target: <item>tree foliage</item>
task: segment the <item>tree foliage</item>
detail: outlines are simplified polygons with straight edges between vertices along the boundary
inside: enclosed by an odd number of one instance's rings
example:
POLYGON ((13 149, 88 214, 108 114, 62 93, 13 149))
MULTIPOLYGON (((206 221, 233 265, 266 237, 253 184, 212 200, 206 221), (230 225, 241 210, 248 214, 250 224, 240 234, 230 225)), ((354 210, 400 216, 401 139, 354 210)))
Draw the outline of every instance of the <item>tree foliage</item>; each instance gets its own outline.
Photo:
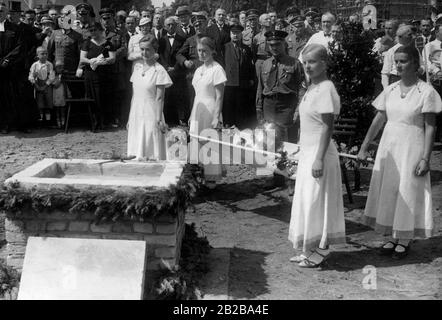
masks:
POLYGON ((374 43, 374 35, 369 32, 364 31, 361 25, 352 23, 343 25, 344 38, 340 46, 336 46, 335 43, 330 44, 330 48, 331 52, 329 64, 329 72, 330 78, 334 83, 341 98, 341 102, 342 106, 340 114, 342 118, 358 118, 357 132, 353 143, 357 144, 365 135, 374 115, 374 109, 371 105, 375 94, 376 84, 376 80, 380 73, 381 67, 376 55, 372 50, 374 43))

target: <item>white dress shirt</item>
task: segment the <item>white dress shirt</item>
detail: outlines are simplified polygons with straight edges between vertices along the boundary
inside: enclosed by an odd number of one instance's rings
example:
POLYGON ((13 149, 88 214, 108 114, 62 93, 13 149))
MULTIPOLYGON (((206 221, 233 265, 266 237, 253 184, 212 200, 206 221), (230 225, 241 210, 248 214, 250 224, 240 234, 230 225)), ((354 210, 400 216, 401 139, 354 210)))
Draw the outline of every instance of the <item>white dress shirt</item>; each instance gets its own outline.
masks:
POLYGON ((394 61, 394 55, 397 49, 402 46, 402 45, 398 43, 387 51, 384 57, 384 61, 383 66, 381 73, 383 75, 395 75, 399 74, 397 72, 396 65, 394 61))
POLYGON ((45 62, 47 63, 41 63, 40 61, 36 61, 31 67, 28 79, 32 82, 36 81, 38 79, 44 81, 46 81, 47 86, 48 85, 52 84, 55 79, 55 75, 52 63, 48 61, 45 62))
POLYGON ((435 40, 430 42, 425 45, 425 50, 424 48, 425 53, 425 57, 427 64, 431 71, 431 66, 432 64, 430 60, 430 58, 434 51, 442 49, 441 47, 442 43, 440 40, 436 39, 435 40))
POLYGON ((168 37, 171 48, 172 47, 174 43, 176 34, 171 35, 167 34, 166 36, 168 37))
MULTIPOLYGON (((319 31, 311 36, 304 48, 311 44, 319 44, 324 46, 327 50, 329 49, 329 45, 333 40, 331 33, 327 35, 325 35, 324 31, 319 31)), ((300 52, 299 58, 298 58, 302 64, 303 63, 302 56, 304 49, 300 52)))
POLYGON ((0 32, 5 32, 5 22, 6 20, 2 22, 0 22, 0 32))

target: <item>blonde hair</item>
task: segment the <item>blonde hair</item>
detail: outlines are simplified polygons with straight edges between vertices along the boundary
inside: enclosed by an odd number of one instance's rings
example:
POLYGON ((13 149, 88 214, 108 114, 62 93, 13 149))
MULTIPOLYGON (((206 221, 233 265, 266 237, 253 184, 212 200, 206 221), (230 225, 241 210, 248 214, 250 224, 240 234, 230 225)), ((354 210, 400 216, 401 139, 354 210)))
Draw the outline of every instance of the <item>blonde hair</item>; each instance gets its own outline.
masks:
POLYGON ((306 46, 304 50, 303 51, 303 56, 308 55, 306 54, 312 53, 321 60, 322 60, 325 62, 327 62, 328 58, 328 54, 327 50, 323 45, 319 44, 311 44, 307 46, 306 46))

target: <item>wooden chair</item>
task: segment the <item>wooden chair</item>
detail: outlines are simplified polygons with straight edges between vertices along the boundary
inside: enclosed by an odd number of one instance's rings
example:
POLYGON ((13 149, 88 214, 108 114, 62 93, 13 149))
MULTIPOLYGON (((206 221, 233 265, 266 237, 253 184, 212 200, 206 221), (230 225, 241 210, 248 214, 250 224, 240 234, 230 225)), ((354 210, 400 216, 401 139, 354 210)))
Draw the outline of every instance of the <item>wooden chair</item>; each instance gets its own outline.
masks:
MULTIPOLYGON (((353 139, 355 137, 357 125, 358 120, 353 118, 338 118, 335 122, 334 126, 335 128, 333 135, 334 140, 338 143, 345 142, 348 146, 352 145, 353 139)), ((343 158, 340 158, 340 162, 342 175, 347 192, 348 198, 350 203, 353 204, 353 196, 350 184, 349 185, 348 171, 345 165, 345 162, 343 158)), ((356 168, 355 170, 355 175, 358 173, 356 168)))
POLYGON ((78 106, 81 105, 86 105, 91 123, 91 131, 95 133, 96 121, 92 111, 92 106, 96 103, 94 99, 87 96, 86 83, 85 78, 78 78, 74 75, 63 75, 62 80, 64 85, 65 93, 65 98, 67 109, 65 121, 65 133, 68 133, 69 126, 69 122, 71 115, 71 111, 74 105, 78 106), (81 96, 75 93, 76 90, 70 90, 69 87, 73 87, 75 86, 79 86, 77 87, 84 90, 78 90, 81 92, 81 96))

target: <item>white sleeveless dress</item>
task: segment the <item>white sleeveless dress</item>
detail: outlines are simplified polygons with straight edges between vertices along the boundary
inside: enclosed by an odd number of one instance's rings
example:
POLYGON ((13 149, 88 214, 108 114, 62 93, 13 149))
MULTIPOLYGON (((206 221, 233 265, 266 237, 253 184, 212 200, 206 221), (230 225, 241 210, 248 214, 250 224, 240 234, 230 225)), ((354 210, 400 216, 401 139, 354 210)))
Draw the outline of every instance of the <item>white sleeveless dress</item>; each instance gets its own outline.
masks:
POLYGON ((331 113, 338 115, 340 111, 340 98, 332 82, 328 80, 315 85, 310 86, 299 107, 300 119, 300 149, 294 197, 292 207, 289 234, 289 240, 293 243, 294 249, 300 249, 304 252, 318 248, 325 248, 329 245, 345 243, 345 226, 340 163, 338 152, 333 142, 329 144, 324 160, 323 176, 317 179, 312 176, 312 167, 318 152, 323 124, 321 114, 331 113))

